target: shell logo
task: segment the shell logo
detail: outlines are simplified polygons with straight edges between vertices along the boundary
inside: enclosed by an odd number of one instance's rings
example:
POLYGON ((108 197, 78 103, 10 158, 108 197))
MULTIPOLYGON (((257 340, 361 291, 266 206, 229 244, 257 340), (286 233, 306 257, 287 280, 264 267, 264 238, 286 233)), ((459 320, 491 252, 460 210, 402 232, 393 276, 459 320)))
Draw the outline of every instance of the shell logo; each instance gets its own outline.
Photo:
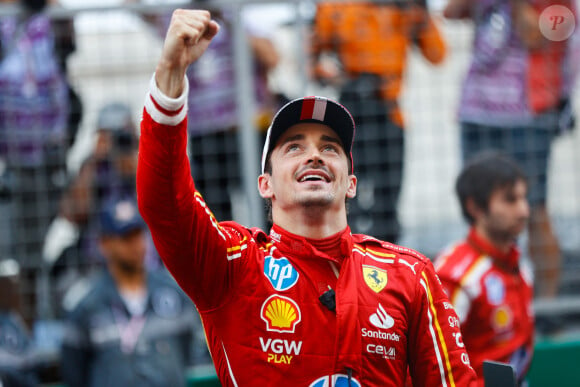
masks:
POLYGON ((301 321, 301 313, 299 308, 295 301, 287 297, 276 295, 271 295, 263 304, 261 310, 261 318, 266 324, 268 331, 294 333, 296 325, 301 321))
POLYGON ((508 306, 503 305, 495 309, 492 315, 492 324, 496 331, 503 331, 511 328, 512 324, 512 315, 511 311, 508 306))

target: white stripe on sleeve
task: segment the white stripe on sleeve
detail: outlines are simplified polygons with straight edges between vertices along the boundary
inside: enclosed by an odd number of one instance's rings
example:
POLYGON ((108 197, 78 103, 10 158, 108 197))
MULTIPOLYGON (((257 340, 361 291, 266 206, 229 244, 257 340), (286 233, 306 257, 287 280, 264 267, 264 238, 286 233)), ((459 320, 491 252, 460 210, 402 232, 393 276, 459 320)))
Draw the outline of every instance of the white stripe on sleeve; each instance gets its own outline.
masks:
POLYGON ((155 80, 155 74, 153 74, 150 83, 150 89, 145 101, 145 108, 154 121, 160 124, 174 126, 178 124, 184 120, 187 114, 187 104, 189 89, 189 83, 186 77, 184 79, 184 89, 182 93, 179 97, 175 98, 168 97, 159 90, 155 80), (152 99, 162 108, 168 111, 177 111, 181 109, 176 115, 168 115, 159 109, 155 105, 151 99, 152 99))

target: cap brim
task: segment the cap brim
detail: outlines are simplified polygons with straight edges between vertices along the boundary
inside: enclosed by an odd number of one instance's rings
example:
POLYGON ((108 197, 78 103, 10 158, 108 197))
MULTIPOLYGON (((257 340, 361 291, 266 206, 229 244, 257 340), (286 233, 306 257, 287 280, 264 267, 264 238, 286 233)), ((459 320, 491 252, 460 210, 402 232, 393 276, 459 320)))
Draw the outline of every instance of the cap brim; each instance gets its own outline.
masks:
POLYGON ((351 162, 351 170, 352 168, 352 144, 354 140, 355 128, 355 124, 351 115, 346 108, 339 103, 324 97, 315 96, 296 99, 291 101, 282 107, 275 116, 268 130, 262 156, 262 173, 264 173, 266 162, 271 152, 284 132, 292 126, 301 122, 317 122, 326 125, 336 132, 340 139, 344 150, 351 162))

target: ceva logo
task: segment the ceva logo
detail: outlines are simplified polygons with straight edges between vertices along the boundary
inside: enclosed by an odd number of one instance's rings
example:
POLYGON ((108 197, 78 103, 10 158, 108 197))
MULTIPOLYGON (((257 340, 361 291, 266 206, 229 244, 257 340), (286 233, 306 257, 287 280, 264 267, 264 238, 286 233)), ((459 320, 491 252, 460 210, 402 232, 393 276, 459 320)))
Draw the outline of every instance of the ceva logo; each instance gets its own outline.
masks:
POLYGON ((266 322, 267 329, 268 331, 294 333, 296 325, 301 321, 301 313, 299 308, 295 301, 287 297, 276 295, 271 295, 263 304, 261 310, 261 319, 266 322))
POLYGON ((354 378, 350 378, 350 382, 348 376, 349 375, 341 374, 336 374, 329 376, 324 376, 316 380, 308 386, 311 387, 361 387, 361 384, 354 378))
POLYGON ((276 291, 284 291, 289 289, 295 285, 298 281, 299 273, 296 271, 287 258, 282 258, 276 259, 271 256, 267 256, 264 261, 264 273, 276 291))

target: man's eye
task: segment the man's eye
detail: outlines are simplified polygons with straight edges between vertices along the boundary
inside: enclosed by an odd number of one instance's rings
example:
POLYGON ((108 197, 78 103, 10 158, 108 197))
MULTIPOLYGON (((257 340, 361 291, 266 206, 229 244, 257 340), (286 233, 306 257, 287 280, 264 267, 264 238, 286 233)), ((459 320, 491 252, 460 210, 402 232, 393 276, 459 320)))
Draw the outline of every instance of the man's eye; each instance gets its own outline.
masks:
POLYGON ((333 145, 326 145, 325 147, 324 145, 323 151, 326 151, 337 152, 337 147, 333 145))
POLYGON ((508 203, 515 203, 517 201, 517 197, 515 195, 511 194, 507 194, 505 195, 504 196, 504 201, 508 203))
POLYGON ((299 145, 297 144, 289 144, 287 147, 287 151, 294 151, 300 149, 299 145))

